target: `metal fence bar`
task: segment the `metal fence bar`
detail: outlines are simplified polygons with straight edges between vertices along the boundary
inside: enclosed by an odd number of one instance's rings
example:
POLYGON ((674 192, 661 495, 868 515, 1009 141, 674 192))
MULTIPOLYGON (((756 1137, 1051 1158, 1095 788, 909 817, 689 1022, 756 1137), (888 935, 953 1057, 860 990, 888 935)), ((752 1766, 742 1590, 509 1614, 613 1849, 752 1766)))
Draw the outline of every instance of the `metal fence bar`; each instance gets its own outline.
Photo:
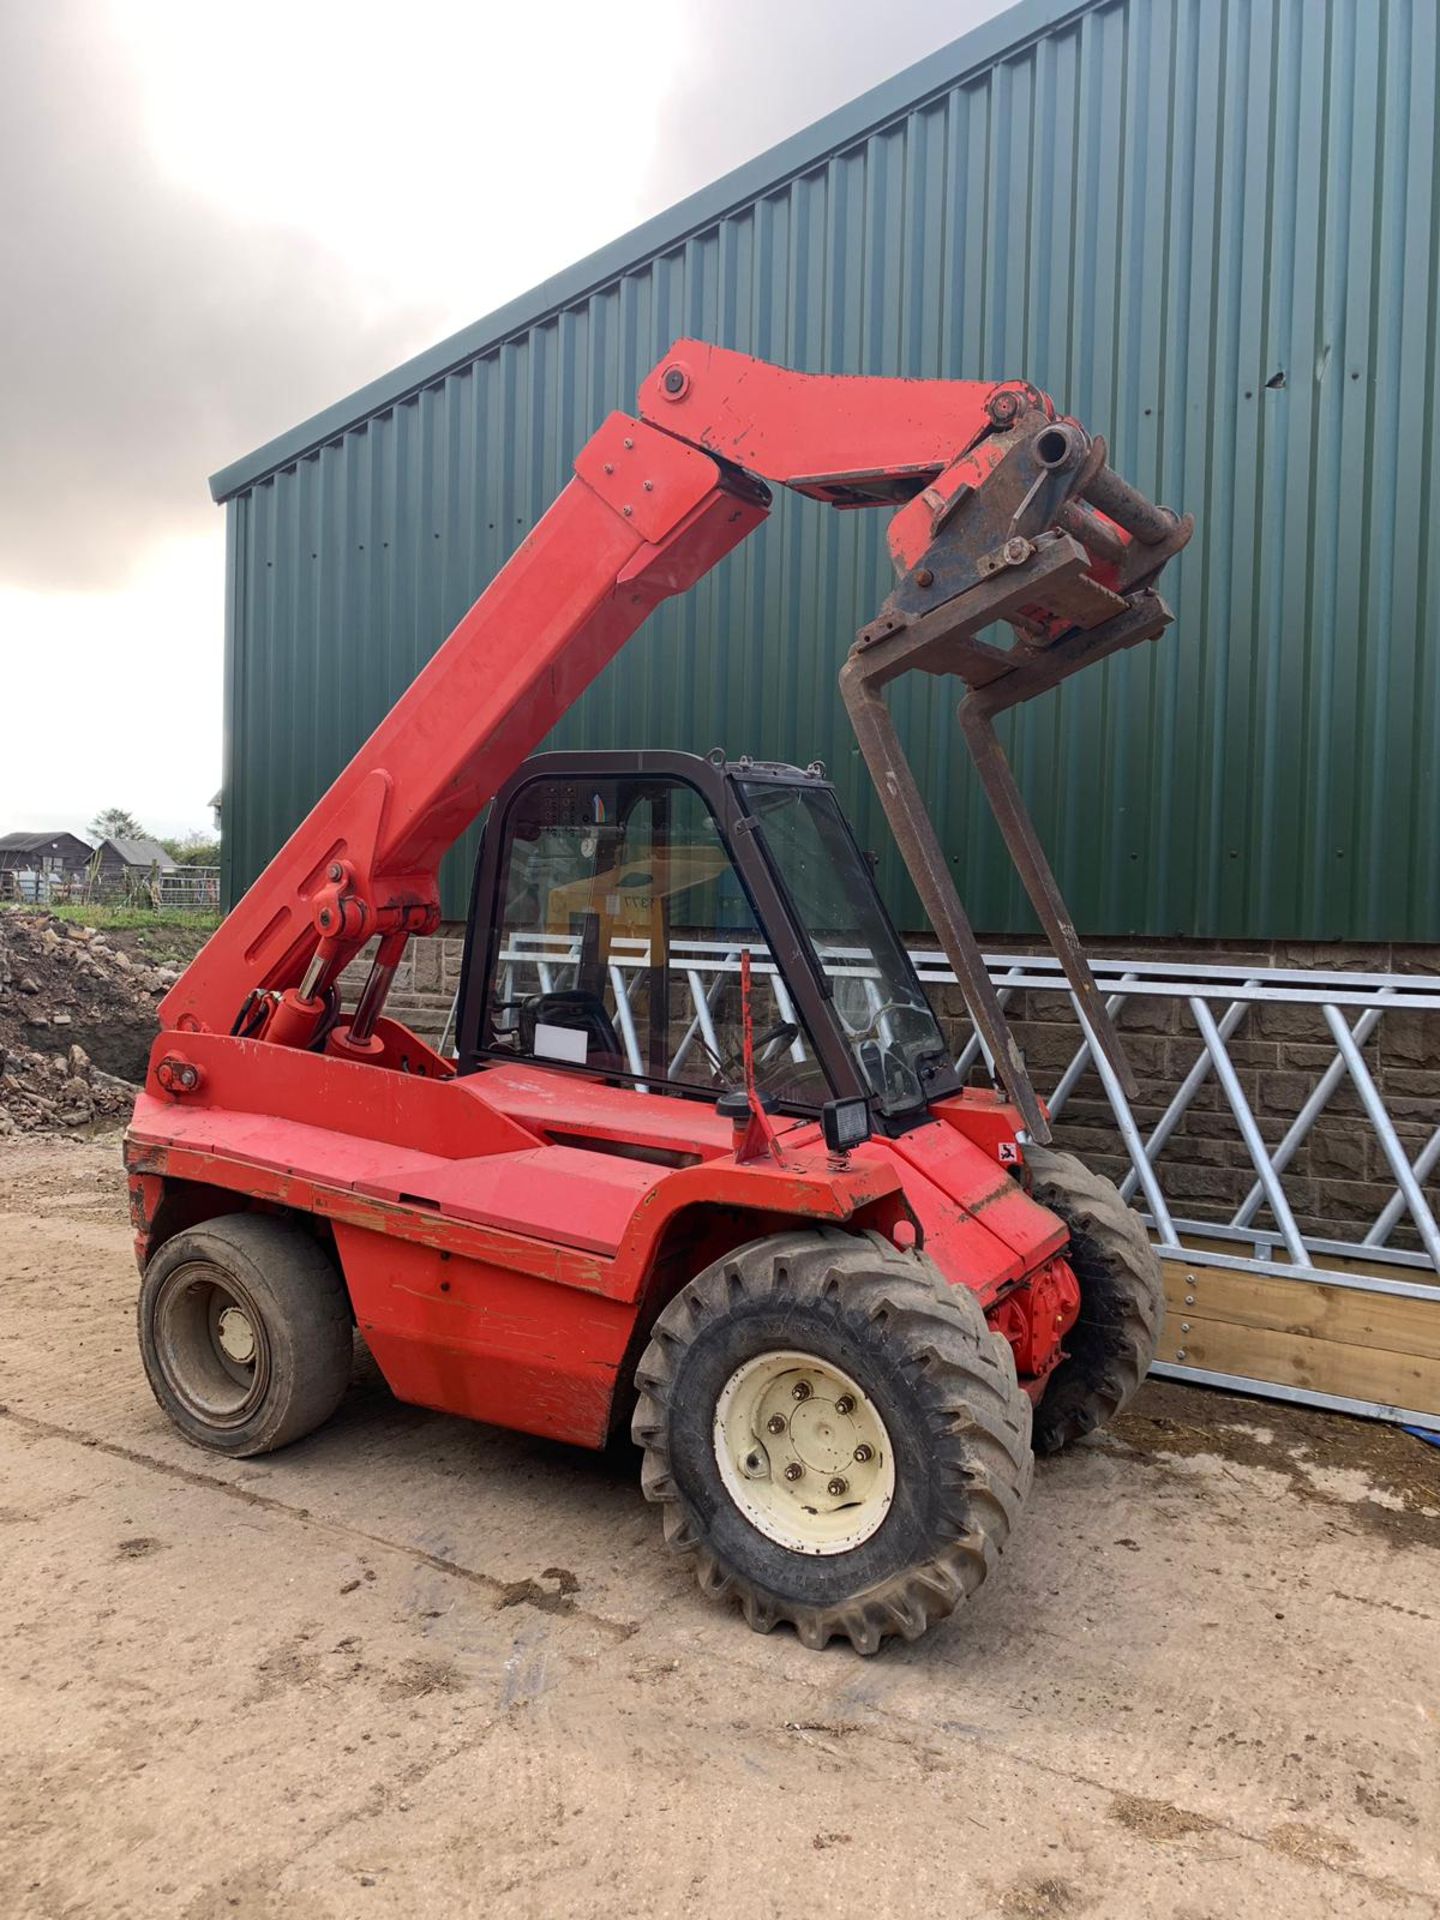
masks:
MULTIPOLYGON (((608 968, 613 993, 615 997, 617 1018, 620 1024, 629 1070, 638 1077, 643 1071, 644 1065, 629 996, 629 986, 625 979, 620 963, 612 958, 608 968)), ((643 1084, 638 1087, 641 1092, 649 1092, 648 1086, 643 1084)))
MULTIPOLYGON (((777 1004, 782 1020, 797 1027, 801 1026, 794 1004, 782 976, 776 971, 773 983, 777 1004)), ((801 1033, 797 1032, 796 1038, 790 1043, 789 1051, 792 1062, 800 1065, 807 1058, 801 1033)))
POLYGON ((1307 1264, 1307 1255, 1290 1207, 1270 1161, 1264 1140, 1209 1008, 1204 1000, 1197 997, 1191 1000, 1192 1014, 1207 1048, 1241 1134, 1254 1164, 1291 1259, 1297 1265, 1307 1264))
MULTIPOLYGON (((1346 1071, 1343 1057, 1338 1050, 1271 1157, 1275 1173, 1282 1173, 1315 1124, 1346 1071)), ((1251 1222, 1263 1198, 1263 1188, 1257 1179, 1231 1221, 1232 1226, 1243 1228, 1251 1222)), ((1376 1006, 1362 1014, 1352 1030, 1357 1045, 1363 1045, 1373 1033, 1384 1009, 1376 1006)))
MULTIPOLYGON (((1384 1248, 1405 1210, 1405 1196, 1398 1188, 1360 1244, 1368 1248, 1384 1248)), ((1413 1174, 1417 1181, 1425 1179, 1440 1160, 1440 1128, 1438 1126, 1413 1164, 1413 1174)))
POLYGON ((1327 1021, 1388 1161, 1413 1222, 1432 1260, 1440 1271, 1440 1232, 1377 1090, 1367 1065, 1349 1029, 1335 1008, 1326 1008, 1327 1021))
MULTIPOLYGON (((1144 1144, 1144 1159, 1153 1166, 1210 1072, 1211 1058, 1208 1049, 1203 1048, 1144 1144)), ((1217 1027, 1221 1038, 1228 1041, 1242 1020, 1247 1009, 1247 1002, 1237 1001, 1231 1004, 1217 1027)), ((1121 1196, 1128 1200, 1134 1193, 1140 1175, 1134 1166, 1120 1184, 1121 1196)))
POLYGON ((725 975, 719 972, 708 988, 704 984, 698 968, 688 966, 685 971, 694 1012, 689 1025, 670 1064, 670 1078, 675 1077, 699 1034, 714 1060, 720 1060, 719 1042, 713 1020, 713 1004, 724 985, 725 975))
POLYGON ((1090 1039, 1095 1066, 1109 1099, 1119 1132, 1134 1165, 1141 1170, 1140 1176, 1158 1235, 1166 1247, 1179 1244, 1165 1197, 1144 1155, 1138 1129, 1123 1089, 1107 1057, 1094 1043, 1087 1018, 1077 996, 1072 993, 1070 999, 1083 1033, 1090 1039))
MULTIPOLYGON (((956 1071, 963 1081, 973 1069, 976 1060, 983 1055, 987 1070, 993 1077, 994 1064, 990 1057, 982 1036, 972 1023, 972 1035, 955 1060, 956 1071)), ((1012 996, 1012 989, 1003 986, 997 990, 997 1003, 1003 1011, 1007 1007, 1012 996)))
MULTIPOLYGON (((1093 1049, 1087 1037, 1083 1040, 1046 1103, 1051 1121, 1058 1119, 1065 1105, 1093 1057, 1093 1049)), ((1128 995, 1114 994, 1106 1000, 1106 1011, 1112 1018, 1126 1002, 1128 995)))

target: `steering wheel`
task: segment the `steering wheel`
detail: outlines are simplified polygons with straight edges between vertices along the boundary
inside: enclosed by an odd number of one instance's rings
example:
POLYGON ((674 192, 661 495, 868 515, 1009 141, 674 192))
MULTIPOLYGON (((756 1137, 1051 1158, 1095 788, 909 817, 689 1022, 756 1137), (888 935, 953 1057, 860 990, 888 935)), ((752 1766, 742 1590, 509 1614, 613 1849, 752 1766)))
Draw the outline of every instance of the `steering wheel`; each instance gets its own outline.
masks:
POLYGON ((849 1021, 845 1022, 848 1037, 852 1040, 858 1042, 868 1038, 879 1038, 878 1028, 880 1023, 887 1015, 910 1016, 923 1016, 927 1009, 913 1002, 890 999, 873 1010, 867 1024, 857 1027, 850 1026, 849 1021))

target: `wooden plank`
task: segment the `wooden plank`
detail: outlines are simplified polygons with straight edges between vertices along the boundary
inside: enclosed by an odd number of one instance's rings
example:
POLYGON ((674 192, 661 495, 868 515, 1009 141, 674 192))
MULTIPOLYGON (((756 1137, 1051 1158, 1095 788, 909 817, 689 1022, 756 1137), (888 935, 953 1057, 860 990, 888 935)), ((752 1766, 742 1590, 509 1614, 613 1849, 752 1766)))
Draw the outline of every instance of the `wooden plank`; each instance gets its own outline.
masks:
POLYGON ((1428 1300, 1202 1265, 1191 1266, 1169 1259, 1164 1262, 1168 1313, 1167 1341, 1186 1320, 1198 1319, 1347 1346, 1368 1348, 1440 1361, 1440 1289, 1428 1300))
POLYGON ((1167 1325, 1159 1358, 1190 1367, 1430 1414, 1440 1414, 1440 1360, 1317 1338, 1298 1333, 1191 1317, 1188 1332, 1181 1334, 1178 1320, 1167 1325))

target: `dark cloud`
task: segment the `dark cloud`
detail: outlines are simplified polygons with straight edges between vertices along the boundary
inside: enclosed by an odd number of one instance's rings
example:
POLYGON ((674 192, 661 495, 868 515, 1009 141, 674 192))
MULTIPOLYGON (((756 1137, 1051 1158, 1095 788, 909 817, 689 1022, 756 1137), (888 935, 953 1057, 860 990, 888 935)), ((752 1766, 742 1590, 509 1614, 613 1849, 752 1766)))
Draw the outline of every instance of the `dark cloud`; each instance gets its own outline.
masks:
POLYGON ((830 0, 727 0, 726 5, 696 5, 691 35, 695 51, 678 86, 669 90, 662 104, 653 174, 667 204, 697 189, 1001 12, 1006 0, 830 0))
MULTIPOLYGON (((438 312, 367 314, 362 291, 333 255, 301 236, 252 225, 218 213, 161 173, 146 150, 134 80, 94 0, 6 0, 0 7, 0 184, 6 209, 0 227, 0 584, 99 591, 121 584, 146 545, 158 537, 217 524, 205 485, 208 473, 383 371, 441 330, 438 312)), ((217 76, 197 72, 196 86, 214 86, 217 76)))

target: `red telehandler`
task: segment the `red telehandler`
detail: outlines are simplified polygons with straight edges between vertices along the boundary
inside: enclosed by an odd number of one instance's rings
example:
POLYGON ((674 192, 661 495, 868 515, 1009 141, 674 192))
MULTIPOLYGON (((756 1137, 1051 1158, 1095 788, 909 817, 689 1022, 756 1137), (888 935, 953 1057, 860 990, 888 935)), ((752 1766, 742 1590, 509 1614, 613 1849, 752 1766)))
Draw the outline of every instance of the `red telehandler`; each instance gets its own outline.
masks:
POLYGON ((170 991, 125 1148, 141 1284, 139 1341, 155 1397, 187 1439, 239 1457, 281 1447, 324 1422, 346 1390, 355 1324, 401 1399, 598 1449, 630 1423, 668 1542, 759 1631, 789 1621, 807 1646, 916 1637, 980 1584, 1003 1547, 1031 1482, 1032 1450, 1053 1451, 1115 1414, 1154 1355, 1163 1305, 1158 1260, 1114 1187, 1055 1149, 888 711, 884 685, 912 668, 962 681, 961 726, 989 799, 1097 1049, 1129 1071, 995 734, 994 715, 1170 623, 1153 582, 1192 529, 1111 471, 1104 447, 1030 384, 808 376, 683 340, 585 446, 560 497, 170 991), (686 590, 763 521, 777 483, 837 508, 888 507, 897 585, 842 667, 841 690, 882 804, 981 1039, 994 1085, 966 1087, 823 770, 652 750, 526 757, 660 600, 686 590), (455 1058, 443 1057, 382 1010, 406 942, 438 927, 440 856, 488 804, 469 923, 455 1058), (341 1003, 340 974, 375 943, 355 1005, 341 1003))

